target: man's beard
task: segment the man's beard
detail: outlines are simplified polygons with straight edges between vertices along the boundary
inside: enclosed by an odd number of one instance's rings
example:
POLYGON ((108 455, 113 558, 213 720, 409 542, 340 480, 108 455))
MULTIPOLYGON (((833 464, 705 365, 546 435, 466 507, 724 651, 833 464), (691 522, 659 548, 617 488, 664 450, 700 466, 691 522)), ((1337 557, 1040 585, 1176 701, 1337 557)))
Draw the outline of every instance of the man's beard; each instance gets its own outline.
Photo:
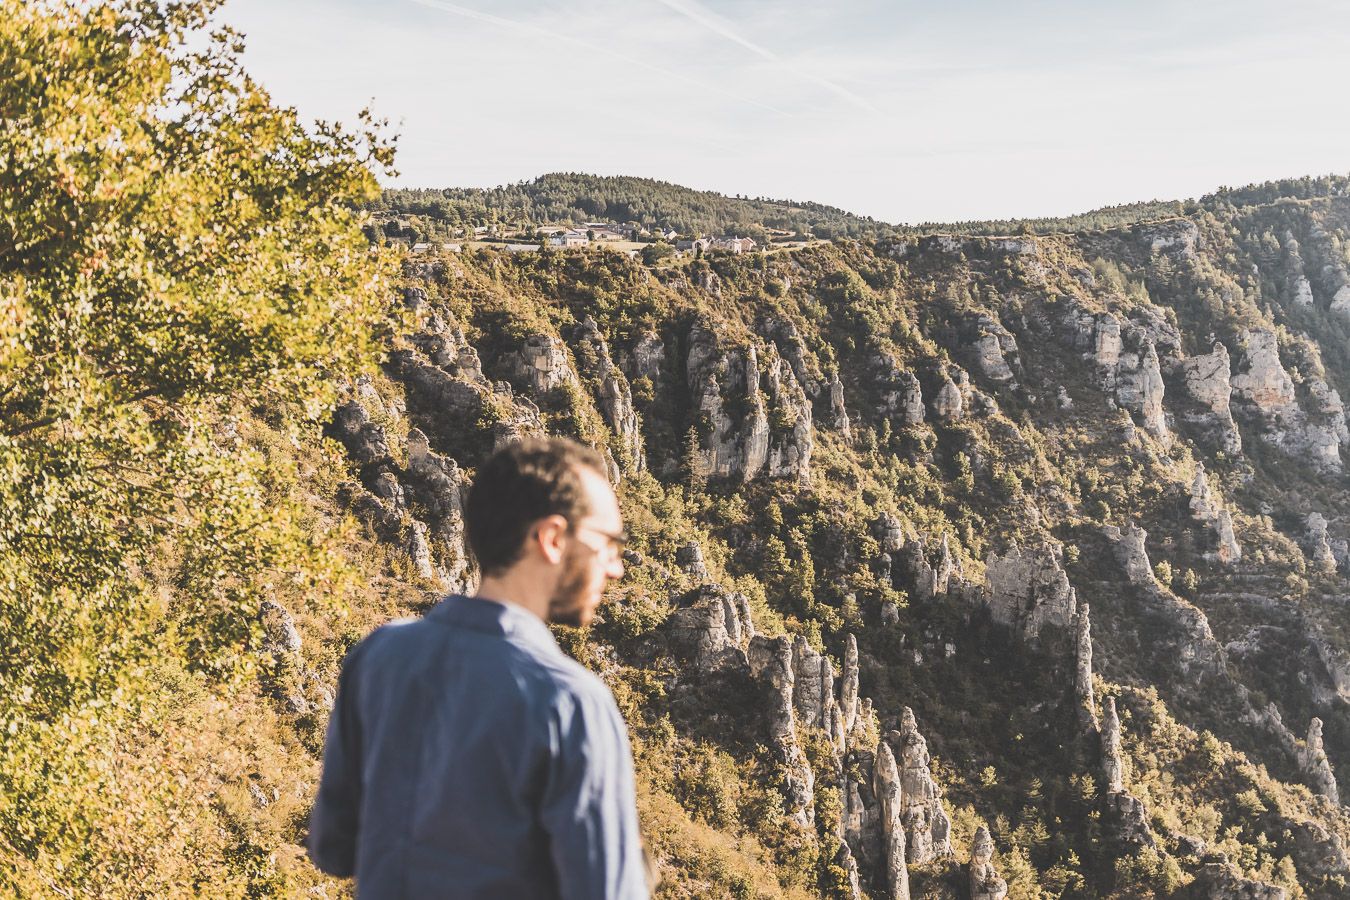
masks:
POLYGON ((563 569, 556 588, 549 601, 548 618, 551 623, 581 627, 591 624, 594 611, 587 597, 588 576, 587 567, 579 556, 568 553, 564 560, 563 569))

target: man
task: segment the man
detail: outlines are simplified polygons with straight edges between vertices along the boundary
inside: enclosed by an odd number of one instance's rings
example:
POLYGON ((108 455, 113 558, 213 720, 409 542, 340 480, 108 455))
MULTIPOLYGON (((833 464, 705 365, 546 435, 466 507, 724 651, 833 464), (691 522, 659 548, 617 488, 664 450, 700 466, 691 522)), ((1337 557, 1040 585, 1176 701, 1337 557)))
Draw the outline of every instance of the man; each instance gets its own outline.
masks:
POLYGON ((523 900, 534 898, 646 898, 647 892, 636 816, 632 763, 626 728, 609 691, 598 678, 561 652, 545 622, 590 623, 607 581, 622 577, 622 519, 598 454, 569 441, 555 439, 520 442, 498 451, 477 473, 465 510, 467 541, 482 570, 476 597, 449 596, 423 617, 381 627, 352 649, 344 664, 326 741, 323 773, 311 821, 309 852, 318 867, 336 876, 356 876, 358 897, 523 900))

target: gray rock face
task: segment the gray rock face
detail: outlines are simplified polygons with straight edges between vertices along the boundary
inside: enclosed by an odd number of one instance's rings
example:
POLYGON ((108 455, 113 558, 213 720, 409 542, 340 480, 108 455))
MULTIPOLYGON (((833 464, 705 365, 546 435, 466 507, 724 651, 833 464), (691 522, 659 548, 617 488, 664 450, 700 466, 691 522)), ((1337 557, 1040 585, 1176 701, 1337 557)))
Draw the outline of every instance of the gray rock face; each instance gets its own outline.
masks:
POLYGON ((430 556, 439 572, 439 577, 446 589, 463 592, 470 588, 472 580, 471 566, 464 542, 463 504, 468 485, 466 477, 454 460, 431 451, 427 437, 418 429, 412 428, 408 436, 408 488, 425 510, 430 539, 430 556))
POLYGON ((1195 520, 1207 524, 1214 522, 1218 516, 1219 507, 1211 491, 1202 463, 1198 463, 1196 474, 1191 484, 1189 505, 1190 513, 1195 520))
POLYGON ((835 673, 828 657, 815 651, 804 636, 798 635, 794 641, 793 650, 794 687, 793 702, 799 723, 806 726, 829 729, 831 724, 831 709, 834 705, 834 689, 835 673))
POLYGON ((814 774, 797 740, 793 707, 794 679, 792 643, 786 636, 772 639, 757 635, 750 639, 748 661, 754 677, 767 687, 771 698, 771 707, 767 712, 771 740, 784 770, 785 798, 788 815, 799 827, 808 828, 814 823, 813 789, 814 774))
POLYGON ((873 790, 878 804, 884 875, 889 897, 893 900, 906 900, 910 897, 906 856, 906 843, 905 830, 901 821, 902 809, 902 785, 892 751, 886 742, 882 740, 877 747, 873 772, 873 790))
POLYGON ((655 382, 660 379, 665 357, 665 347, 658 335, 650 332, 643 334, 625 358, 625 372, 630 379, 645 378, 655 382))
POLYGON ((1096 731, 1099 727, 1095 699, 1093 681, 1092 646, 1089 603, 1081 603, 1078 607, 1075 623, 1076 638, 1075 693, 1076 704, 1084 730, 1096 731))
POLYGON ((1214 556, 1219 563, 1230 564, 1240 560, 1242 553, 1234 531, 1231 515, 1227 509, 1223 509, 1219 513, 1215 523, 1215 532, 1218 542, 1218 546, 1214 556))
POLYGON ((1286 900, 1287 894, 1283 888, 1244 878, 1236 867, 1229 862, 1226 854, 1215 852, 1207 855, 1192 887, 1192 895, 1207 900, 1286 900))
POLYGON ((845 734, 851 734, 859 718, 859 684, 858 653, 856 639, 852 634, 847 634, 840 691, 840 704, 845 734))
POLYGON ((1115 381, 1115 397, 1120 406, 1134 414, 1145 431, 1165 445, 1170 443, 1171 437, 1163 411, 1164 386, 1156 346, 1150 338, 1140 335, 1137 329, 1130 329, 1131 346, 1118 354, 1115 381))
POLYGON ((774 417, 769 440, 768 473, 770 477, 809 480, 811 458, 814 442, 812 418, 812 405, 789 365, 780 357, 773 357, 766 368, 764 380, 774 417))
POLYGON ((1138 234, 1152 252, 1169 252, 1184 256, 1193 256, 1200 240, 1199 230, 1195 223, 1186 219, 1179 219, 1161 223, 1153 223, 1139 227, 1138 234))
POLYGON ((941 802, 940 790, 932 777, 929 765, 931 760, 925 739, 918 729, 912 710, 907 706, 903 708, 900 731, 887 733, 886 739, 897 752, 901 786, 901 820, 906 836, 906 858, 909 863, 920 864, 939 856, 949 856, 952 852, 950 841, 950 821, 941 802))
POLYGON ((262 649, 275 655, 299 655, 303 645, 301 636, 290 613, 284 607, 269 599, 264 599, 260 606, 260 618, 263 629, 263 640, 262 649))
POLYGON ((1328 522, 1320 513, 1312 512, 1306 517, 1304 543, 1313 566, 1318 570, 1327 574, 1335 572, 1337 568, 1337 561, 1328 540, 1328 522))
POLYGON ((435 581, 439 580, 437 571, 432 563, 431 550, 427 536, 428 532, 427 526, 421 521, 413 520, 410 524, 406 548, 409 560, 418 576, 426 580, 435 581))
POLYGON ((677 549, 675 558, 676 564, 683 571, 691 577, 701 582, 709 579, 709 574, 700 545, 695 541, 690 541, 677 549))
POLYGON ((862 896, 858 868, 855 860, 846 841, 841 842, 833 863, 845 872, 849 900, 861 900, 862 896))
POLYGON ((959 386, 949 374, 944 374, 937 392, 932 403, 933 412, 937 419, 944 421, 955 421, 963 418, 965 403, 965 399, 959 386))
POLYGON ((885 354, 879 354, 871 361, 877 376, 880 404, 878 412, 890 421, 894 428, 904 428, 921 424, 925 418, 925 408, 920 382, 913 373, 900 369, 893 358, 885 354))
POLYGON ((1147 554, 1146 545, 1147 532, 1136 526, 1131 525, 1122 530, 1115 526, 1106 526, 1103 531, 1130 583, 1144 588, 1157 589, 1157 582, 1147 554))
POLYGON ((482 371, 480 358, 475 348, 470 345, 465 336, 462 328, 445 323, 439 316, 432 316, 425 330, 411 336, 411 342, 426 358, 453 378, 469 383, 487 386, 488 382, 482 371))
POLYGON ((1062 546, 1048 538, 1024 549, 1015 543, 1001 556, 991 553, 986 559, 986 581, 984 601, 994 620, 1011 628, 1026 639, 1036 639, 1047 625, 1068 628, 1073 624, 1077 606, 1075 593, 1062 566, 1062 546))
POLYGON ((534 334, 527 337, 524 345, 517 355, 514 368, 516 375, 525 380, 536 394, 543 394, 568 382, 576 382, 576 376, 569 361, 565 346, 560 339, 544 334, 534 334))
POLYGON ((992 381, 1001 382, 1011 381, 1014 377, 1014 373, 1008 361, 1008 356, 1017 354, 1017 345, 1014 337, 999 321, 987 314, 981 314, 975 323, 976 336, 973 343, 971 353, 975 369, 992 381))
POLYGON ((847 441, 851 441, 852 437, 851 422, 845 406, 843 384, 835 373, 828 384, 830 411, 830 426, 836 430, 847 441))
POLYGON ((948 540, 944 533, 935 561, 930 563, 926 546, 922 536, 907 541, 898 555, 904 569, 912 577, 914 598, 926 602, 948 593, 952 577, 957 571, 948 540))
POLYGON ((1121 750, 1121 730, 1114 697, 1107 697, 1101 735, 1101 757, 1102 773, 1106 789, 1106 803, 1110 822, 1118 838, 1126 843, 1156 847, 1157 843, 1148 824, 1148 815, 1142 803, 1124 788, 1124 765, 1121 750))
POLYGON ((762 472, 768 462, 770 431, 764 395, 760 389, 760 371, 757 352, 754 347, 725 351, 719 349, 714 335, 699 324, 691 330, 687 370, 689 383, 698 411, 705 416, 710 428, 702 447, 704 470, 709 476, 749 481, 762 472))
POLYGON ((1307 459, 1318 471, 1335 474, 1343 469, 1339 449, 1348 439, 1343 405, 1338 393, 1317 376, 1307 377, 1311 408, 1306 410, 1299 406, 1293 381, 1281 363, 1277 336, 1272 330, 1260 329, 1244 333, 1246 348, 1243 371, 1232 379, 1234 396, 1246 410, 1261 423, 1263 439, 1291 455, 1307 459))
POLYGON ((872 524, 872 533, 879 543, 881 552, 886 554, 897 553, 903 548, 905 541, 904 531, 901 521, 891 513, 883 512, 872 524))
POLYGON ((683 598, 681 607, 670 614, 665 625, 670 646, 678 658, 702 671, 715 671, 748 663, 745 647, 755 633, 750 619, 748 601, 741 595, 731 594, 711 585, 706 585, 683 598))
POLYGON ((1324 749, 1322 732, 1323 724, 1321 719, 1314 717, 1310 722, 1307 739, 1299 754, 1299 765, 1312 790, 1337 805, 1340 801, 1336 779, 1324 749))
POLYGON ((1243 333, 1246 344, 1244 371, 1232 378, 1233 391, 1239 398, 1266 413, 1275 413, 1295 403, 1295 388, 1279 357, 1277 336, 1271 330, 1259 329, 1243 333))
POLYGON ((1340 286, 1334 295, 1329 308, 1330 314, 1344 322, 1350 322, 1350 283, 1340 286))
POLYGON ((332 426, 333 433, 344 446, 352 459, 359 464, 366 465, 390 459, 390 449, 385 429, 379 424, 372 421, 366 408, 355 398, 335 408, 332 426))
POLYGON ((1241 439, 1232 415, 1231 402, 1232 391, 1230 358, 1226 346, 1216 341, 1210 354, 1192 357, 1182 362, 1182 372, 1188 394, 1199 404, 1207 409, 1207 413, 1191 421, 1203 429, 1216 447, 1231 455, 1239 453, 1241 449, 1241 439))
POLYGON ((1116 793, 1124 790, 1124 772, 1121 751, 1121 730, 1114 697, 1106 697, 1104 704, 1105 713, 1100 736, 1101 742, 1101 765, 1105 788, 1108 793, 1116 793))
POLYGON ((628 381, 613 362, 607 345, 594 319, 586 317, 578 333, 578 361, 582 372, 596 383, 600 412, 616 437, 622 469, 629 473, 642 471, 646 466, 642 433, 628 381))
POLYGON ((968 867, 970 900, 1003 900, 1007 896, 1008 888, 1006 881, 999 876, 992 862, 994 845, 987 827, 981 825, 977 830, 972 845, 972 854, 968 867))
POLYGON ((771 318, 762 324, 761 331, 767 339, 773 343, 782 359, 789 365, 795 378, 807 395, 813 399, 819 397, 826 386, 826 382, 814 357, 808 350, 798 328, 792 322, 778 318, 771 318))

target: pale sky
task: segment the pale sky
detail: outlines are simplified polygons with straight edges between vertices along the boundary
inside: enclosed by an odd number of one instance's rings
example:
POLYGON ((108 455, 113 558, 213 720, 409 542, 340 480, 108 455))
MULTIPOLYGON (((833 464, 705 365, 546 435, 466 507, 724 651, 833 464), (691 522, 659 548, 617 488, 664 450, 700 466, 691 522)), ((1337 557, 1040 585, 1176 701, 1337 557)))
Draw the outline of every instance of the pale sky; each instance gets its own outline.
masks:
POLYGON ((722 193, 817 201, 894 223, 1064 215, 1122 202, 1196 197, 1219 187, 1292 176, 1350 173, 1350 4, 1341 0, 1000 0, 846 0, 812 3, 763 0, 229 0, 220 18, 246 33, 248 70, 281 101, 305 116, 351 122, 364 105, 392 121, 400 136, 396 184, 416 187, 497 186, 560 170, 649 177, 722 193))

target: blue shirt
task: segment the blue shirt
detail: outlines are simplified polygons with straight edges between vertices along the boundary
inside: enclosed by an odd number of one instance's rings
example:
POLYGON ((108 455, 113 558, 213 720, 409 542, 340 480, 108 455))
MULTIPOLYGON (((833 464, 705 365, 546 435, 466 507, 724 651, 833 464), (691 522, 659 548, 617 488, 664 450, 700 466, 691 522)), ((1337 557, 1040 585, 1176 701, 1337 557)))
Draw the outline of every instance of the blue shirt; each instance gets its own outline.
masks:
POLYGON ((636 813, 633 769, 625 724, 604 682, 561 652, 545 623, 522 607, 451 595, 421 619, 386 624, 355 646, 344 663, 326 741, 323 772, 310 824, 309 855, 330 875, 355 876, 360 899, 437 898, 509 900, 648 897, 636 813))

